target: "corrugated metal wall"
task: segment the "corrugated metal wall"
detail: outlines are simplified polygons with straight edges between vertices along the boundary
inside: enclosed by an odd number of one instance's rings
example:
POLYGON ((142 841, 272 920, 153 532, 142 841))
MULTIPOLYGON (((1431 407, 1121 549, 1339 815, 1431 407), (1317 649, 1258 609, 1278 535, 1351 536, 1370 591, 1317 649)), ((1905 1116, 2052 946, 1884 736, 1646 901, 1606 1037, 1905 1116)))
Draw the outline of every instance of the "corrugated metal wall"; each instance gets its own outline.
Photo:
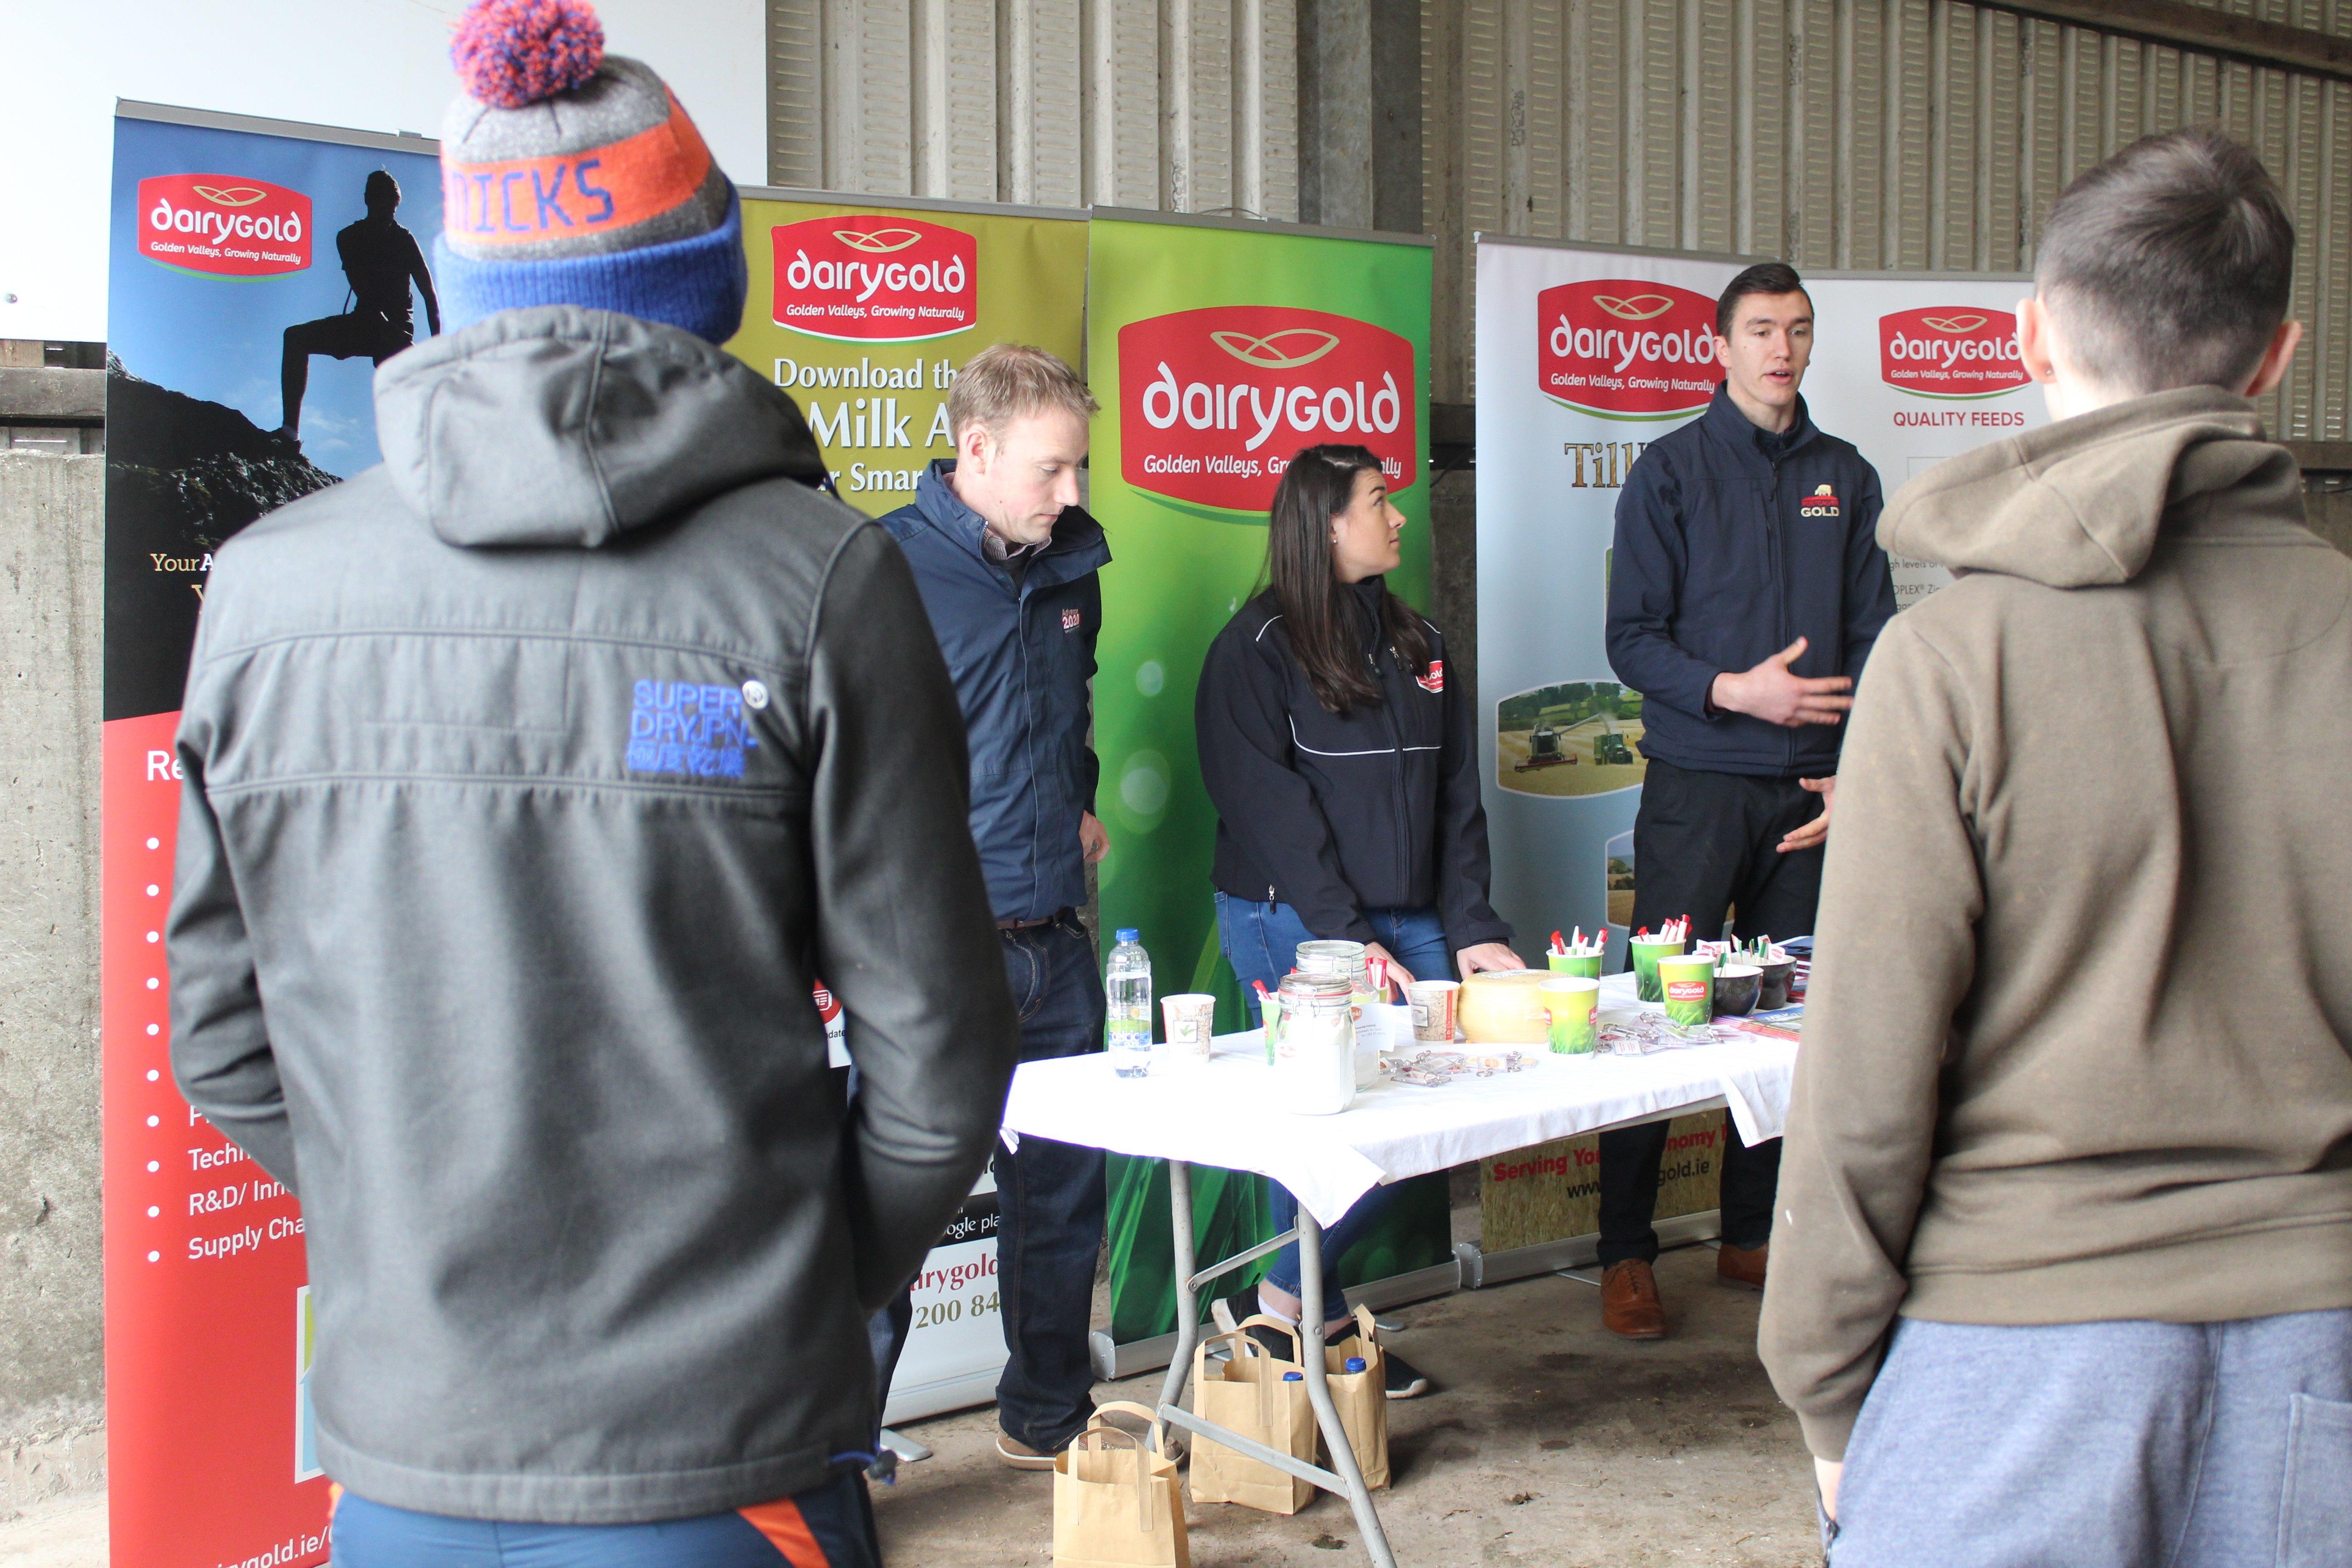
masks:
POLYGON ((1294 0, 768 0, 771 147, 768 180, 777 185, 1060 206, 1098 205, 1293 220, 1297 216, 1297 16, 1294 0))
MULTIPOLYGON (((2144 133, 2211 122, 2253 147, 2282 183, 2300 233, 2294 310, 2310 334, 2272 416, 2273 432, 2288 438, 2344 439, 2352 428, 2352 84, 2273 70, 1952 0, 1430 0, 1423 7, 1424 211, 1438 245, 1436 398, 1470 399, 1472 235, 1479 231, 1784 258, 1801 268, 2030 270, 2041 216, 2073 175, 2144 133)), ((2352 37, 2352 0, 2238 0, 2221 8, 2352 37)))

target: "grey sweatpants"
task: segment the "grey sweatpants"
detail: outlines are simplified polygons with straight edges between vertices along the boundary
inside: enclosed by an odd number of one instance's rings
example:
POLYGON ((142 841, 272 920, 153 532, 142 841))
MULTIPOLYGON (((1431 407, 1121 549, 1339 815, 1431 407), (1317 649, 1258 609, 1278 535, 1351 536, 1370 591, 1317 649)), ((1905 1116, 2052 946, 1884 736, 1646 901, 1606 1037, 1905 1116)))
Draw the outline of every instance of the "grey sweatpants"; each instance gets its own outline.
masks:
POLYGON ((2347 1568, 2352 1563, 2352 1309, 2193 1325, 2134 1321, 2037 1327, 1987 1327, 1900 1320, 1846 1451, 1836 1525, 1825 1528, 1831 1568, 2347 1568))

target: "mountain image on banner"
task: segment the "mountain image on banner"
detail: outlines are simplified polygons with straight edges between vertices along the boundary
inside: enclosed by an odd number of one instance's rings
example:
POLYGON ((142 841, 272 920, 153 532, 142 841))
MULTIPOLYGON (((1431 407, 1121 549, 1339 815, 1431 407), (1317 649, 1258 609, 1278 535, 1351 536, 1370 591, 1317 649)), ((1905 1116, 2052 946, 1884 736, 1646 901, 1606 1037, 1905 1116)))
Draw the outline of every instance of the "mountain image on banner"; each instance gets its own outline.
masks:
POLYGON ((340 480, 310 460, 290 437, 259 429, 242 412, 144 381, 110 355, 108 367, 107 550, 129 568, 107 574, 105 714, 110 719, 176 710, 181 705, 187 659, 213 551, 262 515, 340 480))

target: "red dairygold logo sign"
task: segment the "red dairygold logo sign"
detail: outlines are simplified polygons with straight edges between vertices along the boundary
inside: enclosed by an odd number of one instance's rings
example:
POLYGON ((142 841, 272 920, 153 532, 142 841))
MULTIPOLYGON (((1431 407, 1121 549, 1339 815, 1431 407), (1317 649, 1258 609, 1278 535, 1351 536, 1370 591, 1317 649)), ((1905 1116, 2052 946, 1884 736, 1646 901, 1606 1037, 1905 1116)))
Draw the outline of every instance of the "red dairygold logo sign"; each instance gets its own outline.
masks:
POLYGON ((774 285, 772 317, 774 323, 820 337, 850 342, 902 342, 940 337, 969 330, 977 322, 976 239, 967 232, 910 217, 877 215, 818 217, 772 229, 774 285))
POLYGON ((1416 677, 1416 683, 1424 690, 1433 694, 1441 694, 1444 687, 1444 667, 1442 659, 1432 659, 1425 674, 1416 677))
POLYGON ((1974 398, 1996 395, 2031 384, 2017 349, 2015 319, 2011 313, 1975 307, 1924 307, 1881 317, 1882 375, 1886 384, 1916 395, 1943 398, 1974 398))
POLYGON ((1658 282, 1619 279, 1563 284, 1541 291, 1538 299, 1539 389, 1549 397, 1578 411, 1617 419, 1650 420, 1677 417, 1706 407, 1722 375, 1717 366, 1714 331, 1716 301, 1693 290, 1658 282))
POLYGON ((267 277, 307 269, 312 259, 312 207, 310 198, 301 192, 268 182, 241 176, 199 174, 142 179, 138 192, 137 253, 180 268, 228 277, 267 277))
POLYGON ((1184 502, 1241 512, 1265 513, 1289 458, 1305 447, 1328 443, 1361 445, 1376 455, 1392 495, 1418 482, 1414 360, 1412 343, 1400 335, 1356 319, 1311 310, 1262 306, 1225 306, 1181 311, 1131 323, 1118 331, 1122 476, 1131 487, 1184 502))
POLYGON ((1671 1001, 1687 1002, 1706 999, 1709 987, 1708 981, 1669 981, 1664 987, 1666 998, 1671 1001))

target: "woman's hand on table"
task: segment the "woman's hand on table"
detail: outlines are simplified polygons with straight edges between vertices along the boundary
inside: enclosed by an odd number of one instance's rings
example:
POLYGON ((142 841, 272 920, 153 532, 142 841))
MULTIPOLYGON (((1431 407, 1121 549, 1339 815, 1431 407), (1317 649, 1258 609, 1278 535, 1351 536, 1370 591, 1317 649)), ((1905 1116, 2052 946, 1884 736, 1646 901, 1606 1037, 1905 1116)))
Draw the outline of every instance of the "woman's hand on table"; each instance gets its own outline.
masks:
POLYGON ((1396 988, 1401 997, 1404 993, 1404 988, 1413 984, 1415 977, 1398 962, 1382 944, 1374 942, 1366 944, 1367 960, 1378 960, 1384 963, 1389 983, 1396 988))
POLYGON ((1498 942, 1486 942, 1460 950, 1456 956, 1459 972, 1465 979, 1476 973, 1523 970, 1528 966, 1508 944, 1498 942))

